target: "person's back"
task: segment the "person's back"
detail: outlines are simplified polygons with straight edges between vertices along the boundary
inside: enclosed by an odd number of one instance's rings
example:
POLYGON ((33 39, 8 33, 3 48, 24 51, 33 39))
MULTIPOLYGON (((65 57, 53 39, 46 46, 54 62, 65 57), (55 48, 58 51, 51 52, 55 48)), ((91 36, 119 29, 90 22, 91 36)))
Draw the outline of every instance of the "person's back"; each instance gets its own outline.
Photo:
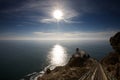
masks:
POLYGON ((76 48, 76 53, 75 51, 74 57, 81 57, 80 50, 79 52, 79 48, 76 48))
POLYGON ((81 57, 82 59, 85 54, 86 54, 85 51, 79 50, 79 48, 76 48, 76 51, 74 55, 72 56, 77 57, 81 57))

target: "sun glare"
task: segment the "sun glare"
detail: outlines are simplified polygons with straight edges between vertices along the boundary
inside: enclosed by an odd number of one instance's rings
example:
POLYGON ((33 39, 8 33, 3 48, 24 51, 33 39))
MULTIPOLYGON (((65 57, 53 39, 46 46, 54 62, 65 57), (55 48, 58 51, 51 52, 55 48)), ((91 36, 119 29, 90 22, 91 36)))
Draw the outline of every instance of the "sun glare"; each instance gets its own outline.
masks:
POLYGON ((53 13, 54 18, 58 20, 61 20, 63 17, 63 12, 60 10, 55 10, 53 13))

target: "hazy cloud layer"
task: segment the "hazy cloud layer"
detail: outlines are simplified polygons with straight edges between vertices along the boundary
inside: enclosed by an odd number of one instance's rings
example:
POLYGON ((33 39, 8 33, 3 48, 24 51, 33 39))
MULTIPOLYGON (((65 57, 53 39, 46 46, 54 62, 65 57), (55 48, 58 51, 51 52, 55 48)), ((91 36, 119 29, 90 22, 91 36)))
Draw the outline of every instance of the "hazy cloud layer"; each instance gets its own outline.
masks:
POLYGON ((34 32, 30 34, 32 35, 26 36, 28 35, 24 36, 12 36, 0 37, 0 40, 107 40, 117 32, 112 31, 114 32, 85 32, 87 33, 83 32, 74 32, 70 33, 68 32, 64 33, 60 33, 46 32, 34 32))

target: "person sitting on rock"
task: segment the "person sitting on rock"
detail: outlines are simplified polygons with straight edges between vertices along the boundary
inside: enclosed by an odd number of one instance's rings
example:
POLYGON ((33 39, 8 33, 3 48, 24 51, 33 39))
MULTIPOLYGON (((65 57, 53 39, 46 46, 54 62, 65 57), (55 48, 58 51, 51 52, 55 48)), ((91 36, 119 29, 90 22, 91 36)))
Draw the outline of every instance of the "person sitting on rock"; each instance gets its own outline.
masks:
POLYGON ((73 57, 80 57, 80 55, 79 48, 76 48, 76 51, 73 55, 73 57))
POLYGON ((74 55, 72 56, 75 57, 79 57, 84 58, 82 57, 86 54, 84 50, 83 52, 82 49, 80 52, 79 48, 76 48, 76 51, 74 55))

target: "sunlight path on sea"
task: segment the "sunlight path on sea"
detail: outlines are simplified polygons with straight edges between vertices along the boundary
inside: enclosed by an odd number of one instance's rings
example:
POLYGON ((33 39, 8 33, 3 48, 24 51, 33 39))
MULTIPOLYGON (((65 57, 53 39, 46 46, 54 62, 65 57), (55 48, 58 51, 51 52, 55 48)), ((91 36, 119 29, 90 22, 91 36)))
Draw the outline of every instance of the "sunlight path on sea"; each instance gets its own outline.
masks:
POLYGON ((54 46, 51 50, 48 55, 48 59, 50 63, 50 65, 57 66, 62 66, 66 64, 68 59, 68 55, 66 49, 62 46, 59 44, 58 44, 54 45, 54 46))

